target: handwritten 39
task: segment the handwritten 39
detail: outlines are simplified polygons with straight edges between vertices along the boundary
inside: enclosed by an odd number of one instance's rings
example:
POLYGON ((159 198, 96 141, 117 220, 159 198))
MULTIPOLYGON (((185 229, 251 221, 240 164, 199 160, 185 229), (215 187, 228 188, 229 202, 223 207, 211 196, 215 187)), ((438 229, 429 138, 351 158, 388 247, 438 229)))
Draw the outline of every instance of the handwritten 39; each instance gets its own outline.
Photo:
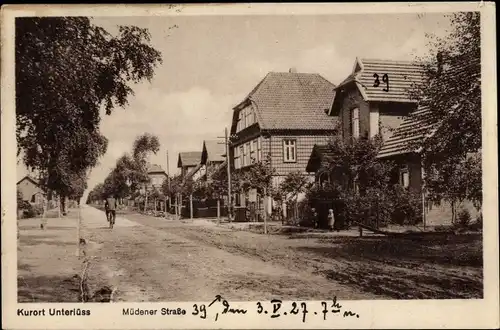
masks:
POLYGON ((348 310, 342 309, 342 305, 338 301, 336 297, 329 301, 322 301, 318 304, 313 304, 305 302, 296 302, 294 301, 285 303, 279 299, 273 299, 267 302, 257 301, 255 310, 250 310, 232 307, 230 303, 218 294, 213 301, 207 306, 204 304, 194 304, 193 307, 192 315, 197 316, 203 319, 212 318, 216 321, 224 314, 249 315, 249 314, 266 316, 271 318, 294 317, 300 317, 301 321, 305 323, 308 317, 321 317, 326 321, 329 315, 337 315, 344 318, 349 317, 353 317, 360 318, 359 314, 348 310))

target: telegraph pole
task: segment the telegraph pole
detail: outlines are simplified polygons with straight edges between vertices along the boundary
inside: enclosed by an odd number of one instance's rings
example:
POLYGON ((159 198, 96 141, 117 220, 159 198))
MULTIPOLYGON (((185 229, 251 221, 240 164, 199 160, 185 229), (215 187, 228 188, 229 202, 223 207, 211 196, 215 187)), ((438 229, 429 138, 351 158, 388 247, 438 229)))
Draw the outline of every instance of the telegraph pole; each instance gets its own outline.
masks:
POLYGON ((229 143, 228 130, 226 126, 225 131, 225 136, 223 137, 217 137, 220 138, 224 138, 224 143, 220 142, 220 144, 225 144, 226 160, 227 167, 227 171, 228 197, 228 206, 227 204, 228 210, 228 218, 231 223, 232 219, 232 214, 231 216, 232 207, 231 209, 232 204, 232 200, 231 195, 232 197, 231 188, 231 174, 230 167, 229 146, 230 141, 229 143))
POLYGON ((169 157, 168 150, 166 151, 167 167, 167 171, 168 189, 168 209, 166 213, 165 212, 165 217, 167 217, 167 212, 169 212, 171 207, 171 192, 170 194, 171 187, 171 183, 169 169, 169 157))
POLYGON ((231 205, 232 207, 231 192, 231 182, 230 163, 229 146, 228 133, 227 126, 225 129, 225 137, 226 155, 227 167, 228 187, 228 216, 230 223, 232 219, 232 213, 231 215, 232 210, 231 205))

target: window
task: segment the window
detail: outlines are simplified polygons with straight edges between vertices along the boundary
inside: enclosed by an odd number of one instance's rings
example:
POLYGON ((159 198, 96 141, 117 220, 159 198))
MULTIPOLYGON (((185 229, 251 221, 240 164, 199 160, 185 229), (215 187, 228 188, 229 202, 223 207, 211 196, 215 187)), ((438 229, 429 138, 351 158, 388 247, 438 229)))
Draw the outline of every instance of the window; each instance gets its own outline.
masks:
POLYGON ((359 134, 360 130, 359 125, 359 109, 357 108, 355 108, 351 110, 351 136, 354 138, 359 138, 359 134))
POLYGON ((242 167, 246 166, 245 161, 245 150, 244 145, 242 145, 238 148, 240 148, 241 166, 242 167))
POLYGON ((245 127, 248 127, 253 124, 253 117, 254 119, 253 113, 250 108, 245 110, 246 114, 246 122, 245 127))
POLYGON ((409 173, 408 168, 409 167, 405 166, 400 169, 400 184, 405 188, 407 188, 409 185, 409 173))
POLYGON ((238 147, 234 149, 235 155, 235 168, 237 169, 241 168, 241 163, 242 163, 241 159, 242 153, 240 149, 242 148, 240 147, 238 147))
POLYGON ((296 162, 296 140, 283 140, 283 156, 284 162, 296 162))
POLYGON ((257 156, 256 158, 257 148, 257 140, 253 140, 251 143, 250 148, 250 159, 251 163, 253 163, 257 162, 257 156))
POLYGON ((262 150, 261 141, 261 137, 258 137, 257 142, 257 161, 262 161, 262 150))
POLYGON ((245 164, 248 165, 246 166, 251 165, 250 152, 250 142, 249 142, 245 144, 245 164))
POLYGON ((243 128, 244 122, 243 124, 244 119, 243 115, 243 111, 240 111, 238 115, 237 130, 237 132, 241 131, 243 128))

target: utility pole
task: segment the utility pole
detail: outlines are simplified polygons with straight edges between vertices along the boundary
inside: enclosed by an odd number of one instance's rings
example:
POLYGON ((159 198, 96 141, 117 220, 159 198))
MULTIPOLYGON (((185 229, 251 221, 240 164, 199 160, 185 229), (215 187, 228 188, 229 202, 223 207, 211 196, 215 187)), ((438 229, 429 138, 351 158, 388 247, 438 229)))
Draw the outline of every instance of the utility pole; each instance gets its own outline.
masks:
POLYGON ((232 220, 232 213, 231 215, 232 207, 232 200, 231 195, 232 197, 231 188, 231 175, 230 164, 229 145, 230 141, 228 135, 228 130, 226 126, 225 131, 224 142, 225 146, 226 158, 227 171, 228 197, 228 206, 227 204, 228 210, 228 219, 230 223, 232 220))
POLYGON ((168 208, 166 214, 165 212, 165 217, 167 217, 167 213, 170 211, 171 205, 171 192, 170 194, 171 188, 171 183, 169 169, 169 157, 168 150, 166 151, 167 167, 167 171, 168 189, 168 208))
POLYGON ((226 153, 227 167, 228 187, 228 216, 230 223, 232 219, 232 213, 231 215, 232 210, 231 189, 231 182, 230 161, 229 148, 228 131, 226 126, 225 131, 225 137, 226 153))

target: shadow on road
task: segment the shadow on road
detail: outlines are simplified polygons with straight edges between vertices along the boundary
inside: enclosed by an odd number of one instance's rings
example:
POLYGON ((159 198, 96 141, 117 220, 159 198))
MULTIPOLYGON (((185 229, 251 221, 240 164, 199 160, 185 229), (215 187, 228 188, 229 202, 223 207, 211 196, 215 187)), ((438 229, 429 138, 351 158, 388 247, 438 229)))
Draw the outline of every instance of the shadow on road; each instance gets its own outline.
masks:
POLYGON ((447 241, 433 240, 416 242, 404 239, 373 238, 369 239, 348 238, 332 240, 329 246, 302 246, 297 249, 316 254, 331 260, 335 266, 323 271, 329 279, 345 284, 356 286, 364 291, 400 299, 416 299, 475 298, 481 298, 483 294, 482 271, 483 262, 482 255, 482 240, 475 236, 465 237, 458 236, 447 241))

